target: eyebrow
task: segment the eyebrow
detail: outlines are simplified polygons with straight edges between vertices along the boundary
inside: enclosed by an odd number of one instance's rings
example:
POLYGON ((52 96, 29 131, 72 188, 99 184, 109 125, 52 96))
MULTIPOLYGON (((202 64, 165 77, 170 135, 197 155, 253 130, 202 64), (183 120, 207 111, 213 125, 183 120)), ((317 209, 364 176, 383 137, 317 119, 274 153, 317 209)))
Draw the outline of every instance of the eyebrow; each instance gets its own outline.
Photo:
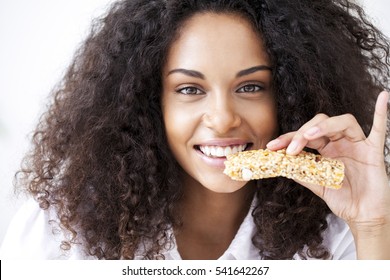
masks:
MULTIPOLYGON (((186 75, 189 76, 202 79, 203 79, 204 81, 205 77, 201 72, 194 70, 179 68, 178 69, 174 69, 168 72, 167 76, 168 75, 175 73, 181 73, 186 75)), ((255 66, 250 68, 239 71, 236 75, 236 77, 241 77, 258 71, 262 71, 266 70, 268 71, 272 71, 272 68, 268 66, 264 65, 258 65, 260 66, 255 66)))
POLYGON ((174 69, 169 72, 168 75, 175 73, 181 73, 186 75, 189 76, 202 79, 203 79, 204 81, 205 77, 201 72, 194 70, 184 69, 180 68, 178 69, 174 69))
POLYGON ((266 65, 258 65, 260 66, 256 66, 246 69, 242 70, 237 73, 236 77, 241 77, 258 71, 262 71, 266 70, 268 71, 272 71, 272 68, 266 65))

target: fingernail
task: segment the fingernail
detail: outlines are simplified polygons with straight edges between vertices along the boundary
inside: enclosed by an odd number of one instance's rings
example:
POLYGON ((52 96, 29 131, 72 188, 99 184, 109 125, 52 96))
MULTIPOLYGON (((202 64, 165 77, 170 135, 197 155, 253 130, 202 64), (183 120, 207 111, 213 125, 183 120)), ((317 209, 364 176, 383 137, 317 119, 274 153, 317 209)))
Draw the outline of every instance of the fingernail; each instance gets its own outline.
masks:
POLYGON ((319 132, 319 128, 317 127, 313 127, 311 128, 305 132, 305 135, 309 136, 313 136, 317 134, 319 132))
POLYGON ((297 148, 298 147, 298 143, 294 141, 292 142, 291 142, 286 151, 289 155, 290 154, 294 153, 294 152, 297 148))
POLYGON ((279 139, 275 139, 271 141, 266 145, 268 148, 277 146, 280 142, 280 140, 279 139))

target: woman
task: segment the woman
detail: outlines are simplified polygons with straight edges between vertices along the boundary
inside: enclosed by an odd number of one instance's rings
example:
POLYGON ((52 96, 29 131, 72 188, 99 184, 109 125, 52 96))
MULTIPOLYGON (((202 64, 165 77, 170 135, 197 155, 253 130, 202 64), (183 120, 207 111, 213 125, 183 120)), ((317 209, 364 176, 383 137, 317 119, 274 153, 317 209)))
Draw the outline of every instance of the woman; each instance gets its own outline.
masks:
POLYGON ((51 258, 150 259, 305 259, 390 258, 390 193, 384 157, 388 93, 380 92, 388 86, 389 64, 389 44, 381 33, 367 21, 361 8, 347 1, 274 1, 128 0, 115 3, 107 15, 96 27, 76 56, 54 97, 54 101, 35 132, 33 150, 19 174, 19 183, 39 202, 30 201, 15 219, 3 244, 2 258, 24 256, 51 258), (292 156, 305 149, 342 160, 347 168, 342 189, 338 191, 281 178, 244 182, 233 181, 222 173, 225 156, 230 152, 267 148, 274 150, 285 148, 292 156), (23 233, 20 224, 25 224, 29 234, 23 233), (59 231, 52 233, 52 226, 59 231))

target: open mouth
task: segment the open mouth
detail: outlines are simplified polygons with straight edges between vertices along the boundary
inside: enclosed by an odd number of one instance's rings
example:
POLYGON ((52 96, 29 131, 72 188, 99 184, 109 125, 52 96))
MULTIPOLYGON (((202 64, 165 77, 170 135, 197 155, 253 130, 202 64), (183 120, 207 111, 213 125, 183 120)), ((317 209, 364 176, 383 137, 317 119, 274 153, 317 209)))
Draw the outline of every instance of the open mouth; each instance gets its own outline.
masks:
POLYGON ((241 145, 219 146, 202 146, 198 145, 194 148, 200 151, 200 152, 209 157, 220 158, 225 158, 227 155, 232 154, 250 149, 252 145, 252 143, 249 143, 241 145))

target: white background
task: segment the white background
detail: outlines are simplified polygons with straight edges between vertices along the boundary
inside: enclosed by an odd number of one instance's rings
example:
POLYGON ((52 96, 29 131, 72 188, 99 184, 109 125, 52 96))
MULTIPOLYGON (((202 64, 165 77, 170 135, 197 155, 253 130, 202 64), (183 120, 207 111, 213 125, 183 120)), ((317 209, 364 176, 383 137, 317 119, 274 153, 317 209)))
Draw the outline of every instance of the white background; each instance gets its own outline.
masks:
MULTIPOLYGON (((104 13, 105 9, 112 0, 0 0, 0 244, 3 239, 7 227, 13 215, 24 199, 14 197, 13 190, 13 175, 18 170, 22 158, 30 146, 31 132, 34 128, 41 113, 45 111, 49 93, 53 86, 59 81, 71 59, 74 52, 88 33, 92 19, 104 13)), ((359 2, 364 4, 367 12, 376 24, 390 37, 390 19, 387 14, 390 10, 390 0, 360 0, 359 2)))

